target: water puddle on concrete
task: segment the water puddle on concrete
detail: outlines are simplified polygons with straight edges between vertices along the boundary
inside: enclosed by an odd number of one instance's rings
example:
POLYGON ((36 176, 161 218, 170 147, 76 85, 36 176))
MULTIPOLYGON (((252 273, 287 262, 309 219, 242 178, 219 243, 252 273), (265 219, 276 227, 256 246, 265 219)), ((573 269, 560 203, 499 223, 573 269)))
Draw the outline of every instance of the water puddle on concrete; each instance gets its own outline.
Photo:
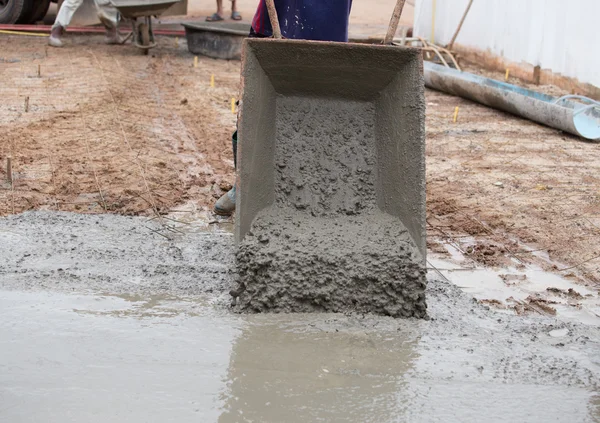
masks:
MULTIPOLYGON (((88 295, 0 290, 0 421, 13 422, 318 422, 540 421, 584 422, 600 420, 600 400, 594 389, 548 376, 528 376, 530 371, 502 358, 519 352, 519 347, 503 350, 497 343, 500 333, 488 339, 484 335, 495 331, 496 322, 481 322, 471 329, 456 329, 456 334, 441 326, 444 318, 431 321, 401 320, 327 314, 315 315, 234 315, 200 297, 120 295, 88 295)), ((553 357, 553 353, 533 351, 534 356, 553 357)))
POLYGON ((600 292, 554 273, 546 271, 534 264, 529 264, 525 267, 492 268, 475 265, 450 245, 445 245, 450 255, 450 259, 434 254, 428 256, 430 271, 443 277, 485 304, 489 304, 491 308, 513 314, 523 313, 553 316, 562 321, 580 322, 589 325, 600 326, 600 292))

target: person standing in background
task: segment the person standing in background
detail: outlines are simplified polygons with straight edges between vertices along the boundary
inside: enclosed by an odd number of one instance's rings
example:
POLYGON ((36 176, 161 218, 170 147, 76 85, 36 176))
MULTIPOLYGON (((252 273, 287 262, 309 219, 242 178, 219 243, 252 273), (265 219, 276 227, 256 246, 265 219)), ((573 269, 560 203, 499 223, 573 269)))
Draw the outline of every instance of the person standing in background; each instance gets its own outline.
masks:
MULTIPOLYGON (((206 21, 211 22, 223 21, 224 19, 223 0, 217 0, 217 12, 210 16, 206 18, 206 21)), ((231 0, 232 6, 231 19, 237 21, 241 20, 242 18, 241 14, 237 11, 237 7, 236 0, 231 0)))
MULTIPOLYGON (((348 42, 348 35, 349 17, 352 5, 352 0, 274 0, 279 22, 281 33, 284 38, 321 41, 348 42)), ((268 37, 272 36, 272 29, 265 0, 260 0, 257 10, 252 22, 252 31, 261 36, 268 37)))

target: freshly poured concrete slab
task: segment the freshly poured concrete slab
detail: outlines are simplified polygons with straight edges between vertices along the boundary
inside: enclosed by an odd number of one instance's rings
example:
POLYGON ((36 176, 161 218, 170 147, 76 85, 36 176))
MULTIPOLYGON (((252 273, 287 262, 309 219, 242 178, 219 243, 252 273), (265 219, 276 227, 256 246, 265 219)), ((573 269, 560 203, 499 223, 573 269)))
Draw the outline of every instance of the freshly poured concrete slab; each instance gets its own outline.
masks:
POLYGON ((598 352, 600 329, 555 316, 513 316, 487 308, 449 282, 430 276, 427 289, 429 321, 346 314, 289 314, 243 315, 230 313, 227 292, 233 283, 234 237, 210 225, 182 224, 170 240, 158 233, 165 228, 155 219, 42 211, 0 218, 0 422, 113 422, 339 422, 376 423, 449 421, 472 422, 596 422, 600 417, 600 359, 598 352))
POLYGON ((425 317, 425 214, 424 103, 421 53, 415 49, 368 45, 280 40, 246 40, 243 62, 243 92, 239 133, 239 185, 237 226, 239 285, 235 292, 238 309, 252 311, 360 311, 401 317, 425 317))

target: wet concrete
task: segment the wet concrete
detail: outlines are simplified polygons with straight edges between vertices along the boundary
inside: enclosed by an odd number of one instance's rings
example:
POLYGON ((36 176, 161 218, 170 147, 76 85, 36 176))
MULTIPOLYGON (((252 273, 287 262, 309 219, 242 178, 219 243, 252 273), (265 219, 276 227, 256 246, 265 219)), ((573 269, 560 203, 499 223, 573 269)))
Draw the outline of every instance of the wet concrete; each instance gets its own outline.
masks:
MULTIPOLYGON (((180 233, 165 229, 159 222, 111 215, 84 215, 56 212, 29 212, 3 218, 0 231, 0 287, 45 288, 66 292, 81 291, 121 293, 182 294, 187 295, 225 291, 229 288, 234 260, 231 251, 231 234, 194 228, 191 238, 181 238, 180 233)), ((184 230, 189 231, 188 225, 180 225, 184 230)), ((167 225, 172 225, 173 221, 163 221, 167 225)))
MULTIPOLYGON (((450 243, 443 244, 451 255, 429 254, 428 264, 435 274, 459 287, 466 293, 483 302, 492 303, 495 309, 502 312, 513 314, 515 304, 522 304, 538 300, 542 302, 550 313, 554 310, 557 320, 583 323, 600 327, 600 291, 591 285, 587 286, 565 277, 560 274, 547 271, 534 264, 523 265, 515 261, 515 266, 494 268, 479 266, 464 255, 450 243)), ((540 251, 531 252, 556 268, 565 267, 561 264, 551 261, 547 254, 540 251)), ((523 311, 538 314, 545 311, 529 307, 523 311)))
POLYGON ((233 292, 238 310, 257 312, 359 311, 399 317, 426 317, 425 290, 425 269, 424 104, 420 54, 417 50, 346 44, 264 40, 247 40, 243 69, 244 94, 242 101, 240 128, 240 187, 238 191, 237 260, 239 274, 238 285, 233 292))
POLYGON ((431 320, 390 318, 355 314, 277 314, 243 315, 230 313, 226 293, 233 283, 234 275, 225 270, 233 265, 233 235, 219 232, 178 233, 169 240, 156 233, 162 226, 141 218, 38 212, 0 219, 0 311, 0 421, 21 422, 39 421, 140 422, 168 421, 271 422, 341 421, 376 422, 462 421, 593 422, 600 420, 600 327, 544 317, 521 317, 502 314, 484 307, 455 286, 430 275, 426 292, 431 320), (203 265, 194 275, 195 283, 182 277, 183 270, 203 265), (164 272, 146 272, 161 258, 164 272), (55 277, 57 263, 63 263, 64 278, 55 277), (95 277, 102 269, 109 276, 102 283, 95 277), (179 259, 171 256, 173 246, 183 252, 179 259), (73 246, 71 234, 82 238, 73 246), (133 284, 130 275, 139 276, 133 284))
POLYGON ((374 210, 359 216, 344 216, 332 219, 313 217, 298 212, 282 218, 279 211, 268 209, 257 216, 250 232, 240 246, 237 254, 238 274, 237 285, 233 292, 237 299, 236 310, 256 312, 344 312, 348 311, 372 313, 397 317, 426 317, 425 295, 426 271, 407 231, 393 216, 374 210))

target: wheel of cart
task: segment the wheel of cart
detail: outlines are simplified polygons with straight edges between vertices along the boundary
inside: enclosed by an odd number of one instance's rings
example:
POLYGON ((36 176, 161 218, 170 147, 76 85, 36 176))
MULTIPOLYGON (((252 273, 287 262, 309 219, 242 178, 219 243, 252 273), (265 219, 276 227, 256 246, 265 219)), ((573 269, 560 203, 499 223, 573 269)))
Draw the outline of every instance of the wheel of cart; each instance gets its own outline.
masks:
POLYGON ((131 21, 132 25, 133 42, 135 46, 141 49, 144 54, 148 54, 149 49, 155 47, 156 43, 152 28, 152 17, 157 17, 180 0, 112 0, 113 5, 117 8, 122 17, 131 21))

